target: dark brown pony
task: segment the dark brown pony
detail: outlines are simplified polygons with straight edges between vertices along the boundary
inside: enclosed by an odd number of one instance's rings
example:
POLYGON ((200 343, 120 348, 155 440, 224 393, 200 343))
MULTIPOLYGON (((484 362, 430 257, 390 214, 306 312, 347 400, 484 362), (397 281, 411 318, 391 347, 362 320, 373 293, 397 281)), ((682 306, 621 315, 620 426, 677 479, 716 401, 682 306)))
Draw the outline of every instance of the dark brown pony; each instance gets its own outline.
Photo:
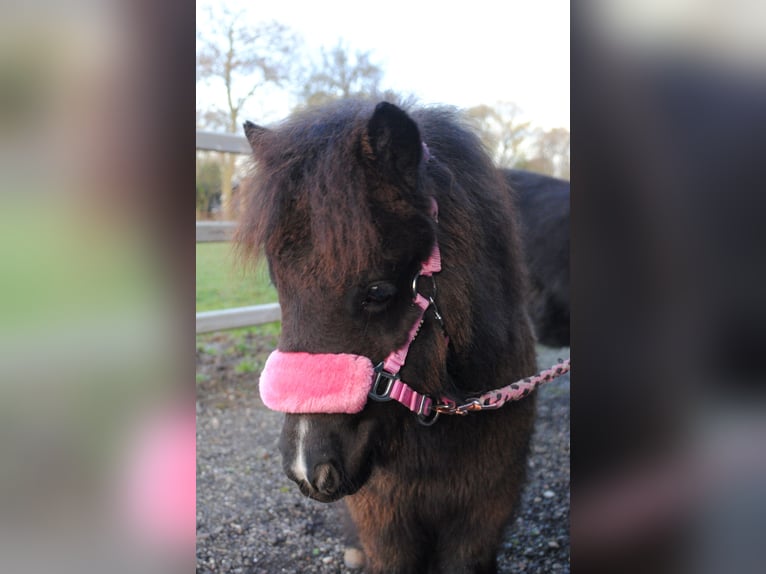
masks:
MULTIPOLYGON (((303 112, 268 130, 249 123, 244 128, 253 149, 255 168, 236 241, 245 254, 256 258, 264 248, 282 308, 281 352, 361 354, 376 363, 403 344, 419 312, 412 303, 412 281, 437 240, 442 254, 442 271, 435 275, 436 293, 430 281, 420 280, 419 289, 435 297, 448 339, 430 307, 400 375, 417 392, 460 399, 505 385, 536 372, 534 341, 525 307, 526 279, 513 202, 500 171, 495 168, 476 137, 450 109, 405 109, 393 104, 353 100, 303 112), (438 223, 430 215, 431 197, 439 203, 438 223)), ((419 424, 417 416, 396 402, 368 402, 360 414, 286 414, 280 446, 285 470, 306 495, 326 503, 344 497, 366 555, 370 573, 495 572, 498 546, 520 496, 534 414, 534 395, 492 411, 441 417, 430 427, 419 424)))

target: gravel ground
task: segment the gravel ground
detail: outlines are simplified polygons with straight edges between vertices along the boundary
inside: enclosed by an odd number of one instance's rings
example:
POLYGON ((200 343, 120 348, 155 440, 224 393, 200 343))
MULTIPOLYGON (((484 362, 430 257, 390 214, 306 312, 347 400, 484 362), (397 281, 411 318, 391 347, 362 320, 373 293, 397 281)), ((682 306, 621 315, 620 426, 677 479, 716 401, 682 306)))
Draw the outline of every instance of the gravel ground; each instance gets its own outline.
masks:
MULTIPOLYGON (((257 376, 267 355, 276 345, 273 337, 216 335, 197 338, 197 573, 334 573, 360 573, 344 566, 344 541, 340 508, 336 505, 326 505, 305 498, 283 474, 276 445, 283 416, 265 408, 257 395, 257 376)), ((568 375, 546 385, 539 390, 538 415, 528 471, 528 480, 518 517, 509 527, 498 557, 501 572, 569 573, 569 392, 570 384, 568 375)), ((553 350, 538 347, 538 363, 544 368, 569 355, 569 348, 553 350)))

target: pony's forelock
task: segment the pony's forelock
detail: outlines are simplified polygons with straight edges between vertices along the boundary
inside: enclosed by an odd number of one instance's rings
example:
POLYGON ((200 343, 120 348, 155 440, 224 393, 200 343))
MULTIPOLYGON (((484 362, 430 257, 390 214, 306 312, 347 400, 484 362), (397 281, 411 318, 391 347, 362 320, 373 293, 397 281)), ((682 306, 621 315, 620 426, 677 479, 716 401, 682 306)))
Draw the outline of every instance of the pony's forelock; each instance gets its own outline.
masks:
POLYGON ((242 188, 244 194, 241 221, 234 238, 240 259, 251 263, 265 252, 274 255, 281 249, 292 250, 293 260, 298 253, 307 266, 305 270, 339 284, 379 263, 381 239, 365 190, 368 184, 360 162, 362 158, 366 119, 373 107, 371 102, 354 103, 301 112, 272 129, 266 142, 257 150, 251 176, 242 188))

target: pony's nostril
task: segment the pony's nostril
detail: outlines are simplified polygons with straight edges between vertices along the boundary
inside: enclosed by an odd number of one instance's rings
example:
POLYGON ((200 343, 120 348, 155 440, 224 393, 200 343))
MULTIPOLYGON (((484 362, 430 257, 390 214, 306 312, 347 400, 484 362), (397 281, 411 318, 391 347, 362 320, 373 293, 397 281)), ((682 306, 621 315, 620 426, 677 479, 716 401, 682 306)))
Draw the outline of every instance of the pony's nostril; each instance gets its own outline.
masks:
POLYGON ((314 474, 312 484, 317 491, 327 495, 332 495, 338 490, 340 483, 340 478, 338 470, 334 464, 329 462, 317 465, 314 470, 314 474))

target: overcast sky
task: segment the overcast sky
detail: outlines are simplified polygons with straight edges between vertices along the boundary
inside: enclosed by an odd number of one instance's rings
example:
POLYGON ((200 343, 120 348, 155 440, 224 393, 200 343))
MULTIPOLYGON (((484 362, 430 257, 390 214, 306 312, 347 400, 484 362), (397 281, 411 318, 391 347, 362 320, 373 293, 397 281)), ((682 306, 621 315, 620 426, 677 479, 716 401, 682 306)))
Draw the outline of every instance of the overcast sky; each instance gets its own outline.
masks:
MULTIPOLYGON (((335 46, 342 37, 352 50, 372 51, 372 61, 380 64, 385 73, 381 87, 415 95, 424 103, 442 103, 465 107, 511 100, 521 107, 527 119, 545 129, 570 126, 569 91, 569 2, 564 0, 477 0, 452 2, 389 0, 385 2, 353 2, 337 0, 271 0, 256 3, 243 0, 224 0, 230 5, 248 7, 254 22, 277 20, 302 35, 310 49, 335 46)), ((260 106, 280 113, 280 103, 260 106)), ((198 17, 197 27, 204 27, 205 19, 198 17)))

